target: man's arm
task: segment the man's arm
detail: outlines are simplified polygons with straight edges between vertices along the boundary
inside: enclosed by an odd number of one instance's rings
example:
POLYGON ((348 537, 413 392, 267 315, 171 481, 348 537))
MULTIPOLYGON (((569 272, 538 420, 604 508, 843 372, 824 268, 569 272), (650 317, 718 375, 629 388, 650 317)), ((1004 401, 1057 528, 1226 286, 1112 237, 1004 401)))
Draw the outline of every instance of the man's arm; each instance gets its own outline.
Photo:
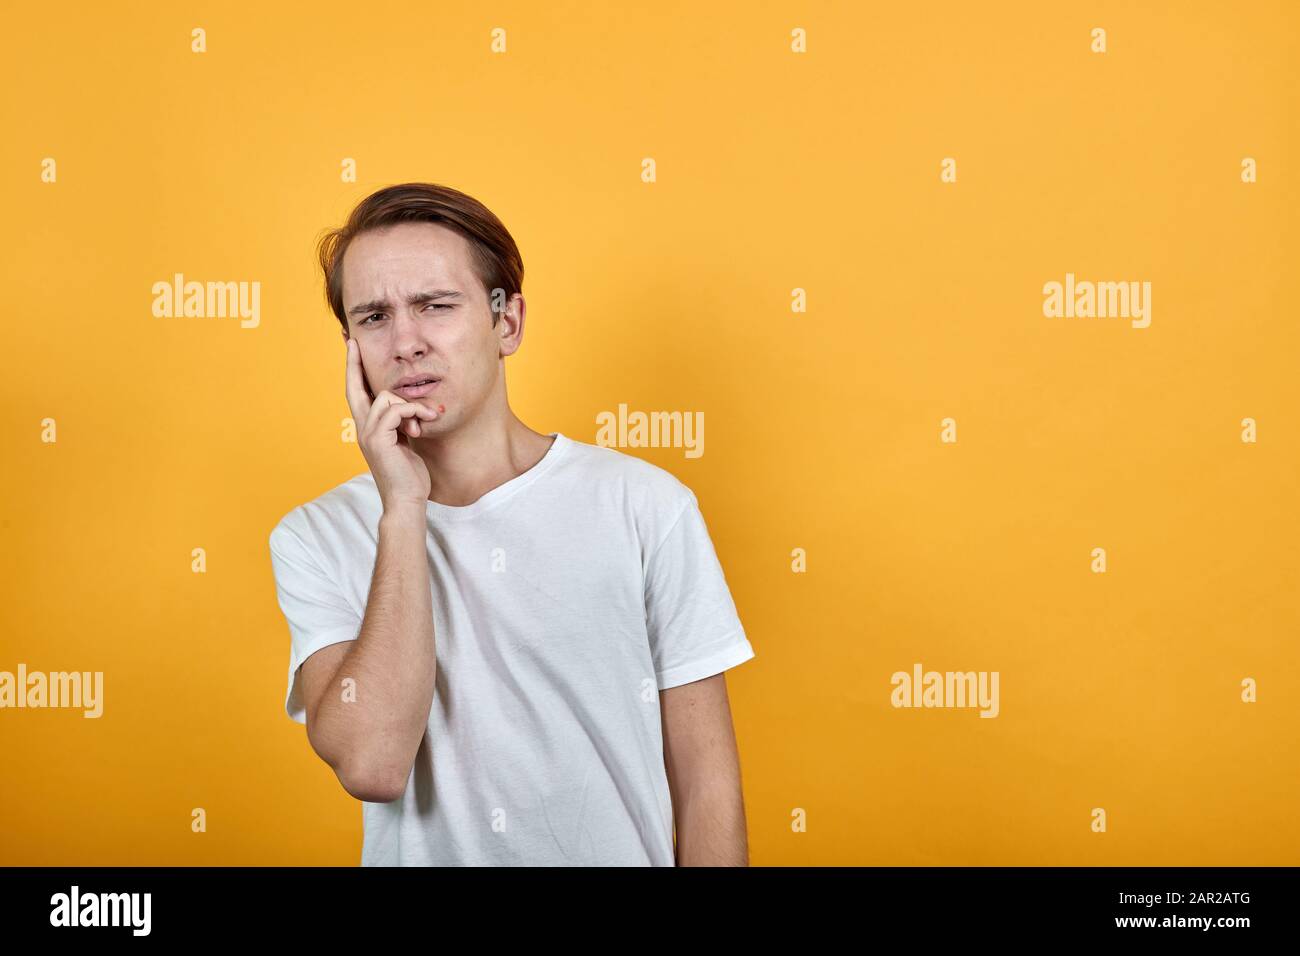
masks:
POLYGON ((323 648, 301 665, 308 738, 313 748, 335 772, 343 786, 354 798, 368 802, 389 802, 401 796, 426 728, 434 691, 436 661, 424 511, 385 511, 379 522, 378 550, 363 624, 356 640, 323 648), (355 700, 345 700, 342 682, 349 677, 355 681, 355 700))
POLYGON ((678 866, 748 866, 747 838, 738 754, 723 672, 710 677, 661 691, 660 698, 666 768, 671 793, 676 832, 676 860, 678 866))

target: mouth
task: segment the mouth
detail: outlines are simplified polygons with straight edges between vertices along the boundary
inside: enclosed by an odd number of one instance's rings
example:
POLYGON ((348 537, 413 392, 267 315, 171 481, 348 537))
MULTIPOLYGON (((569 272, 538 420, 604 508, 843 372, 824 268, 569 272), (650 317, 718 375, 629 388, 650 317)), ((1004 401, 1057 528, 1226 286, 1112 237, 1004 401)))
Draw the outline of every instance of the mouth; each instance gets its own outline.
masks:
POLYGON ((403 398, 412 399, 427 396, 437 388, 442 379, 430 378, 413 383, 393 387, 392 391, 403 398))

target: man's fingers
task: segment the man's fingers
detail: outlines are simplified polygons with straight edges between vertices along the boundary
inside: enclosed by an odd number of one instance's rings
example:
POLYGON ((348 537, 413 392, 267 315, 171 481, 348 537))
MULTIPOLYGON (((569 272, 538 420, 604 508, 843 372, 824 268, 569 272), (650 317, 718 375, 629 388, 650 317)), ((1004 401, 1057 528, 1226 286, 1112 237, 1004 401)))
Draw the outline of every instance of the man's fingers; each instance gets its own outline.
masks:
POLYGON ((345 394, 355 422, 363 422, 367 420, 373 403, 365 386, 364 375, 361 363, 359 349, 354 340, 349 337, 346 342, 347 351, 345 381, 345 394))
MULTIPOLYGON (((438 413, 416 403, 402 401, 394 398, 391 402, 379 412, 373 427, 379 430, 395 430, 407 428, 400 424, 404 418, 414 421, 418 418, 429 420, 436 418, 438 413)), ((382 407, 381 398, 376 398, 376 410, 382 407)), ((391 393, 381 392, 380 397, 391 393)))

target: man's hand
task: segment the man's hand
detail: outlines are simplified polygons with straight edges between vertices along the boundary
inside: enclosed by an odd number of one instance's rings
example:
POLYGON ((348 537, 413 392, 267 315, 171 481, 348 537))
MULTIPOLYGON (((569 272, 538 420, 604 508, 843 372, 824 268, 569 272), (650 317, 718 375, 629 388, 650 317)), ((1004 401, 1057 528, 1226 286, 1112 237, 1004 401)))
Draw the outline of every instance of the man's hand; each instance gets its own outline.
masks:
POLYGON ((346 397, 357 427, 358 443, 375 480, 386 513, 401 505, 413 504, 424 508, 431 492, 431 479, 424 461, 410 447, 409 438, 420 437, 422 421, 434 421, 440 413, 419 403, 405 401, 386 389, 373 396, 365 379, 358 345, 350 336, 347 340, 346 397))

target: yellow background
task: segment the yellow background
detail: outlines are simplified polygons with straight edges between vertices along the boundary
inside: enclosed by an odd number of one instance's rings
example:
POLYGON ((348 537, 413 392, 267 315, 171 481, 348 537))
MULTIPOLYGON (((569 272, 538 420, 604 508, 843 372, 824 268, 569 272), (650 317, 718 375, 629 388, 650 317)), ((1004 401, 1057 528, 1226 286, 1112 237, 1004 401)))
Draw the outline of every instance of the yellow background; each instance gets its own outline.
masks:
POLYGON ((76 710, 0 710, 2 864, 357 864, 362 812, 282 710, 290 636, 275 599, 266 535, 283 513, 365 469, 358 446, 341 442, 344 353, 313 256, 316 236, 377 187, 415 179, 450 184, 483 200, 510 227, 525 257, 525 346, 506 363, 512 407, 531 428, 593 442, 602 409, 704 411, 706 453, 626 448, 680 476, 698 495, 757 658, 729 673, 754 864, 1300 864, 1298 516, 1297 73, 1300 6, 1292 3, 691 3, 7 4, 2 44, 5 345, 2 669, 104 671, 105 716, 89 721, 76 710), (891 708, 889 675, 918 661, 928 669, 1000 671, 1002 714, 891 708), (1044 318, 1042 285, 1069 272, 1082 280, 1151 281, 1152 322, 1044 318), (153 282, 260 281, 262 322, 151 316, 153 282), (1108 573, 1090 571, 1092 548, 1107 548, 1108 573), (940 183, 942 158, 957 159, 958 182, 940 183), (807 549, 807 574, 791 573, 791 549, 807 549), (1240 182, 1245 156, 1258 160, 1258 183, 1240 182), (808 53, 790 52, 793 28, 807 29, 808 53), (340 182, 343 158, 356 158, 359 182, 340 182), (792 289, 807 289, 808 313, 791 313, 792 289), (1091 808, 1107 809, 1107 833, 1091 832, 1091 808), (1244 417, 1258 421, 1258 444, 1240 441, 1244 417), (490 52, 492 28, 507 30, 507 53, 490 52), (43 158, 57 160, 58 183, 40 182, 43 158), (58 443, 40 442, 43 418, 57 420, 58 443), (1107 29, 1108 53, 1089 51, 1096 26, 1107 29), (957 444, 939 442, 945 417, 957 420, 957 444), (1244 677, 1258 681, 1258 703, 1240 701, 1244 677), (640 181, 642 158, 657 160, 657 183, 640 181), (207 549, 207 573, 191 572, 193 547, 207 549), (207 53, 191 53, 192 28, 206 29, 207 53), (207 810, 207 833, 190 832, 194 807, 207 810))

